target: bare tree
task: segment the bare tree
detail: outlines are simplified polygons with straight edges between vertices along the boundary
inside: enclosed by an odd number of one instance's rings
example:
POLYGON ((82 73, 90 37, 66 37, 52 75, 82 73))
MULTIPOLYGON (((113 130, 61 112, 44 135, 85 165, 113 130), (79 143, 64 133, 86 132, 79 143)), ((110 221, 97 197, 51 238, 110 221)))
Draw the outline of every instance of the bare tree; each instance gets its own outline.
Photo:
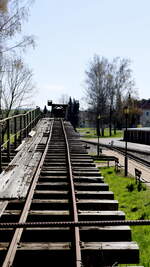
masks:
POLYGON ((86 81, 85 79, 86 87, 86 93, 88 104, 94 108, 97 112, 98 114, 100 113, 101 115, 104 114, 106 106, 106 99, 107 95, 106 86, 106 80, 105 78, 106 74, 106 70, 108 62, 107 59, 104 58, 100 59, 100 57, 96 55, 95 55, 93 59, 94 60, 90 62, 88 70, 84 73, 86 73, 86 81))
POLYGON ((1 52, 14 51, 16 47, 17 48, 25 49, 28 45, 34 45, 34 40, 33 36, 22 36, 22 38, 18 41, 14 40, 14 38, 17 34, 21 34, 22 26, 24 21, 27 20, 29 13, 29 7, 31 3, 31 1, 27 0, 19 1, 21 0, 0 0, 0 36, 1 48, 1 52))
POLYGON ((130 68, 130 61, 127 59, 114 58, 110 63, 105 57, 100 58, 97 54, 90 63, 87 71, 86 72, 86 91, 87 99, 88 103, 97 114, 100 114, 101 120, 101 124, 104 120, 107 124, 109 121, 110 135, 112 134, 112 120, 121 128, 122 122, 122 106, 124 99, 129 92, 132 93, 134 88, 134 81, 132 77, 132 72, 130 68))
POLYGON ((103 57, 101 59, 99 56, 95 55, 92 61, 90 62, 88 70, 84 73, 86 73, 86 94, 88 103, 91 108, 96 112, 96 116, 100 115, 101 119, 101 120, 102 136, 104 131, 103 126, 104 121, 106 118, 107 111, 108 107, 108 71, 109 63, 107 59, 103 57))
POLYGON ((68 104, 69 100, 69 96, 66 94, 62 94, 59 99, 58 102, 58 103, 63 104, 68 104))
POLYGON ((33 74, 31 70, 26 66, 23 63, 20 58, 16 58, 15 60, 11 58, 5 62, 4 68, 5 70, 3 73, 3 80, 2 101, 3 107, 6 113, 5 116, 8 117, 12 108, 17 109, 24 106, 27 106, 27 101, 33 96, 34 88, 32 78, 33 80, 33 74))
POLYGON ((117 128, 122 128, 123 104, 125 100, 126 99, 127 99, 129 94, 131 95, 133 94, 134 96, 135 88, 135 82, 132 76, 132 71, 130 67, 131 62, 130 61, 129 59, 125 59, 115 58, 113 63, 114 65, 114 84, 116 92, 115 99, 115 124, 117 124, 117 128))

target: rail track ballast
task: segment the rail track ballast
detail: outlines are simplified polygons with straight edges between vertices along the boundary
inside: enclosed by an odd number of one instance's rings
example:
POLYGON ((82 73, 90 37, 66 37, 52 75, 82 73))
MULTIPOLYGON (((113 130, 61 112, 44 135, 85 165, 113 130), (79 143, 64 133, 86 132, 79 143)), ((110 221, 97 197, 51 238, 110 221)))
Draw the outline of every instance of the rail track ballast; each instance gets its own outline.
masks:
POLYGON ((5 228, 0 228, 0 266, 4 267, 13 266, 21 267, 28 266, 46 266, 85 267, 116 266, 121 263, 128 264, 135 264, 139 262, 139 249, 137 244, 131 241, 131 231, 129 226, 121 225, 109 225, 103 226, 94 225, 94 222, 121 220, 125 220, 125 214, 118 210, 118 203, 114 198, 113 192, 109 191, 108 184, 104 183, 103 178, 96 167, 91 158, 86 152, 84 147, 69 122, 66 122, 61 119, 50 120, 51 127, 49 132, 44 133, 47 138, 47 143, 38 145, 37 150, 43 151, 42 157, 36 170, 26 198, 9 200, 0 218, 0 223, 11 223, 5 228), (28 223, 28 226, 20 228, 14 228, 12 223, 17 224, 28 223))

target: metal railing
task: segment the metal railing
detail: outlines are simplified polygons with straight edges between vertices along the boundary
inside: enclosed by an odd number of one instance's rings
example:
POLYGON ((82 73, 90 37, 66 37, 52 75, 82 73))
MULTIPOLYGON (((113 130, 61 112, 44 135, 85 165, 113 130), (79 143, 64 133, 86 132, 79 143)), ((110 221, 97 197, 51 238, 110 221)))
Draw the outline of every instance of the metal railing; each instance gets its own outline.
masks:
POLYGON ((13 144, 13 149, 16 149, 18 144, 21 144, 23 138, 27 137, 32 128, 36 125, 39 119, 41 114, 40 109, 38 106, 37 108, 29 111, 23 114, 16 115, 0 120, 0 174, 2 170, 3 156, 3 152, 5 151, 6 158, 9 163, 10 160, 10 149, 13 144))

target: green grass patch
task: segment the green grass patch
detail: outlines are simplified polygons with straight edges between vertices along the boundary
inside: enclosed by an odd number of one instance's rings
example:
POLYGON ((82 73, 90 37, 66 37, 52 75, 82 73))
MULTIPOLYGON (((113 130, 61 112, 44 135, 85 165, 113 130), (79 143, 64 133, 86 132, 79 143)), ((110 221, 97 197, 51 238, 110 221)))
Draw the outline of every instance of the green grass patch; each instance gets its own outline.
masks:
MULTIPOLYGON (((14 134, 10 134, 10 144, 13 144, 15 139, 14 134)), ((4 143, 3 147, 6 148, 7 146, 7 145, 6 143, 5 145, 6 141, 7 141, 7 134, 5 134, 4 139, 4 143)), ((18 139, 20 135, 18 132, 17 136, 17 140, 18 139)))
MULTIPOLYGON (((90 139, 91 138, 97 138, 97 133, 95 128, 77 128, 77 130, 81 135, 84 138, 90 139)), ((111 137, 115 137, 119 138, 123 137, 123 131, 121 130, 117 130, 115 135, 113 130, 112 132, 112 136, 111 137)), ((104 131, 104 136, 102 137, 101 135, 100 138, 107 138, 110 137, 109 133, 109 128, 105 128, 104 131)))
MULTIPOLYGON (((126 219, 150 219, 150 187, 146 187, 143 183, 140 192, 138 187, 135 183, 135 179, 131 177, 124 177, 122 173, 116 173, 113 167, 108 168, 103 166, 100 170, 105 180, 109 185, 110 190, 114 192, 115 199, 119 201, 119 210, 124 211, 126 215, 126 219)), ((140 265, 143 265, 145 267, 150 267, 150 226, 132 226, 132 240, 137 242, 140 248, 140 265)), ((119 265, 122 266, 127 266, 125 265, 119 265)))

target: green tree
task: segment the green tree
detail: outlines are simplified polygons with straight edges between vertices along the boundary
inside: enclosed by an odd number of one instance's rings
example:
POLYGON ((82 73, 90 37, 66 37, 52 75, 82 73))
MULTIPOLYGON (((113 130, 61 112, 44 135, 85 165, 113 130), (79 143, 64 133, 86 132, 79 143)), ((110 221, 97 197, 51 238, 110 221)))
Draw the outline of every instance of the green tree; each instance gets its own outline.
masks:
POLYGON ((75 130, 77 126, 78 126, 79 118, 79 101, 74 99, 73 98, 73 102, 72 115, 72 124, 74 128, 75 130))
POLYGON ((69 99, 68 106, 67 120, 69 120, 73 126, 74 128, 75 130, 77 126, 78 126, 79 118, 79 101, 74 99, 72 100, 71 96, 69 99))

